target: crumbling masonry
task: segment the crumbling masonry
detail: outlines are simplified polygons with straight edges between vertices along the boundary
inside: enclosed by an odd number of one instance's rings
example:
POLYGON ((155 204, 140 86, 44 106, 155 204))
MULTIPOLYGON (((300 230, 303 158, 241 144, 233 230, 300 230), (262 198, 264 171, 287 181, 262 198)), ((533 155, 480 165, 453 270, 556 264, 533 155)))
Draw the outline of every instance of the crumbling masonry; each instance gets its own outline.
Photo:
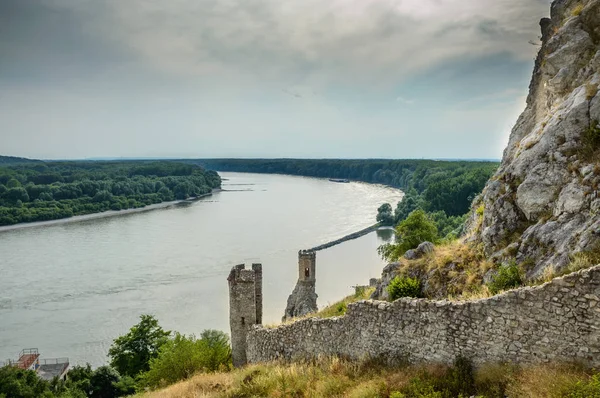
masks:
POLYGON ((297 283, 292 293, 289 297, 282 321, 293 318, 305 316, 318 310, 317 303, 317 295, 315 290, 316 276, 316 252, 303 250, 298 252, 298 267, 299 275, 297 283))
POLYGON ((251 269, 245 269, 245 265, 241 264, 233 267, 228 278, 230 302, 230 322, 231 334, 232 356, 233 365, 237 367, 244 365, 247 361, 246 356, 247 347, 246 342, 246 337, 249 330, 253 325, 258 325, 262 324, 262 264, 252 264, 251 269))

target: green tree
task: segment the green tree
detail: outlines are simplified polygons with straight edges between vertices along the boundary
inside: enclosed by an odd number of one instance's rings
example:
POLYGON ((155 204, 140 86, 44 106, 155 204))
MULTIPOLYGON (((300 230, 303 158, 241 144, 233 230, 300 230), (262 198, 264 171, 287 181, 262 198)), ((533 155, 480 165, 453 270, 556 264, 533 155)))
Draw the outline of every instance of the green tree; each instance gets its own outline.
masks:
POLYGON ((16 188, 10 188, 2 195, 3 199, 16 204, 16 202, 20 200, 22 202, 28 202, 29 200, 29 196, 27 192, 24 188, 20 187, 16 188))
POLYGON ((16 179, 14 178, 10 178, 7 182, 6 184, 7 188, 16 188, 21 187, 21 183, 16 179))
POLYGON ((378 252, 382 258, 388 261, 395 261, 407 251, 415 248, 421 243, 426 241, 435 242, 438 240, 438 230, 435 223, 425 211, 421 210, 415 210, 403 221, 395 229, 397 243, 393 244, 385 244, 379 247, 378 252))
POLYGON ((132 327, 128 333, 115 339, 109 350, 110 364, 122 375, 130 376, 134 378, 149 369, 150 360, 157 357, 160 347, 168 341, 171 332, 163 330, 158 323, 157 319, 151 315, 144 314, 140 316, 140 322, 132 327))
POLYGON ((152 388, 168 385, 188 378, 199 372, 210 372, 230 367, 231 359, 231 351, 228 336, 222 332, 214 330, 206 330, 201 333, 201 338, 197 339, 192 335, 187 337, 178 333, 170 340, 160 348, 159 355, 150 361, 150 370, 141 376, 141 383, 152 388))
POLYGON ((377 222, 387 226, 395 224, 394 223, 394 217, 392 207, 389 203, 385 203, 378 208, 378 213, 376 218, 377 222))
POLYGON ((416 248, 419 244, 426 241, 435 242, 438 238, 436 225, 423 210, 415 210, 408 217, 397 226, 396 230, 396 234, 399 248, 399 252, 403 253, 408 250, 416 248))
POLYGON ((120 376, 115 369, 108 366, 101 366, 95 370, 91 376, 90 381, 91 390, 89 394, 89 398, 109 398, 121 396, 116 385, 120 380, 120 376))
POLYGON ((55 395, 51 392, 49 383, 39 378, 37 374, 33 371, 20 369, 12 366, 5 366, 0 368, 0 397, 21 398, 29 398, 52 397, 55 395))

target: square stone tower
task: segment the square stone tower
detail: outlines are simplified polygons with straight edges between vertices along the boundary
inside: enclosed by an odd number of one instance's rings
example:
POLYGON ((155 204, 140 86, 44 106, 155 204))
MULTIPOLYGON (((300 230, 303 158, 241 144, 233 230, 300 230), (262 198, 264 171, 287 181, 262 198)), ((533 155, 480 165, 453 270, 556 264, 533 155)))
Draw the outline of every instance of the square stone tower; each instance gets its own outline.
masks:
POLYGON ((246 356, 246 336, 249 328, 253 325, 262 323, 262 264, 252 264, 252 269, 246 269, 244 263, 233 267, 228 277, 230 301, 230 319, 232 354, 232 359, 234 367, 239 367, 245 365, 247 361, 246 356))
POLYGON ((312 251, 305 250, 301 250, 298 254, 298 258, 299 276, 298 281, 303 282, 309 282, 316 283, 316 252, 312 251))

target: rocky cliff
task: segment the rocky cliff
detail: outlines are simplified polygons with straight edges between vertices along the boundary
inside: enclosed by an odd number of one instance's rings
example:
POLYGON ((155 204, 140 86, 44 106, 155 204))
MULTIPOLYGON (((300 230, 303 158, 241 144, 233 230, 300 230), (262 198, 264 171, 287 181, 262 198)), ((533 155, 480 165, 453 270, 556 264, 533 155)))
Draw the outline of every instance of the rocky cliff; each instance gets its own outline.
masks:
POLYGON ((475 202, 470 222, 471 240, 482 243, 486 254, 496 260, 516 259, 517 263, 528 264, 527 277, 536 278, 549 266, 558 271, 566 267, 574 253, 598 250, 600 238, 600 198, 598 192, 600 180, 600 97, 598 88, 600 81, 600 0, 556 0, 551 6, 551 18, 545 18, 540 23, 542 30, 542 45, 536 60, 525 111, 521 114, 514 127, 499 170, 488 183, 479 199, 475 202))

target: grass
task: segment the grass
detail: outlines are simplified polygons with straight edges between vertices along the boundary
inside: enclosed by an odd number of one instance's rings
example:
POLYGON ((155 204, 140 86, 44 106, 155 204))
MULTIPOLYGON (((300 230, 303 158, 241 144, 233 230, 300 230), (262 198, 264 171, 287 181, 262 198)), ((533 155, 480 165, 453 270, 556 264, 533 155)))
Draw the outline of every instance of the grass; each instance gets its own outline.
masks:
POLYGON ((481 246, 471 243, 466 243, 456 240, 442 245, 436 246, 433 252, 415 260, 401 259, 398 271, 400 274, 412 276, 417 275, 427 275, 428 287, 423 293, 429 298, 447 298, 462 299, 476 297, 486 293, 483 287, 483 277, 487 271, 494 268, 494 264, 487 259, 481 246))
POLYGON ((279 324, 270 324, 263 326, 270 329, 278 327, 282 325, 286 325, 291 324, 300 320, 314 317, 319 318, 328 318, 345 315, 348 304, 359 301, 369 299, 375 289, 374 287, 367 287, 357 286, 355 289, 355 294, 346 297, 339 301, 329 305, 316 313, 309 314, 305 316, 296 318, 289 319, 279 324))
POLYGON ((573 9, 571 12, 571 15, 574 16, 579 16, 583 10, 584 9, 584 5, 582 4, 577 4, 573 9))
POLYGON ((434 364, 414 366, 387 367, 377 361, 349 361, 334 357, 290 364, 270 363, 252 365, 226 373, 201 374, 162 390, 139 394, 138 398, 189 398, 212 397, 216 398, 253 397, 324 397, 379 398, 397 397, 444 398, 463 396, 492 397, 532 397, 559 398, 600 397, 600 379, 592 370, 573 364, 556 364, 530 365, 523 368, 508 364, 488 364, 474 370, 466 359, 456 359, 454 366, 434 364))
POLYGON ((340 301, 330 305, 324 308, 315 314, 311 315, 312 316, 320 318, 327 318, 344 315, 346 312, 348 304, 359 301, 369 299, 375 288, 367 287, 357 287, 355 294, 346 297, 340 301))
POLYGON ((590 162, 597 162, 599 157, 600 151, 600 124, 598 120, 593 120, 588 128, 583 132, 582 136, 582 140, 580 154, 583 160, 590 162))
POLYGON ((589 102, 590 101, 597 95, 598 91, 598 85, 596 84, 589 83, 587 84, 586 85, 586 98, 589 102))

